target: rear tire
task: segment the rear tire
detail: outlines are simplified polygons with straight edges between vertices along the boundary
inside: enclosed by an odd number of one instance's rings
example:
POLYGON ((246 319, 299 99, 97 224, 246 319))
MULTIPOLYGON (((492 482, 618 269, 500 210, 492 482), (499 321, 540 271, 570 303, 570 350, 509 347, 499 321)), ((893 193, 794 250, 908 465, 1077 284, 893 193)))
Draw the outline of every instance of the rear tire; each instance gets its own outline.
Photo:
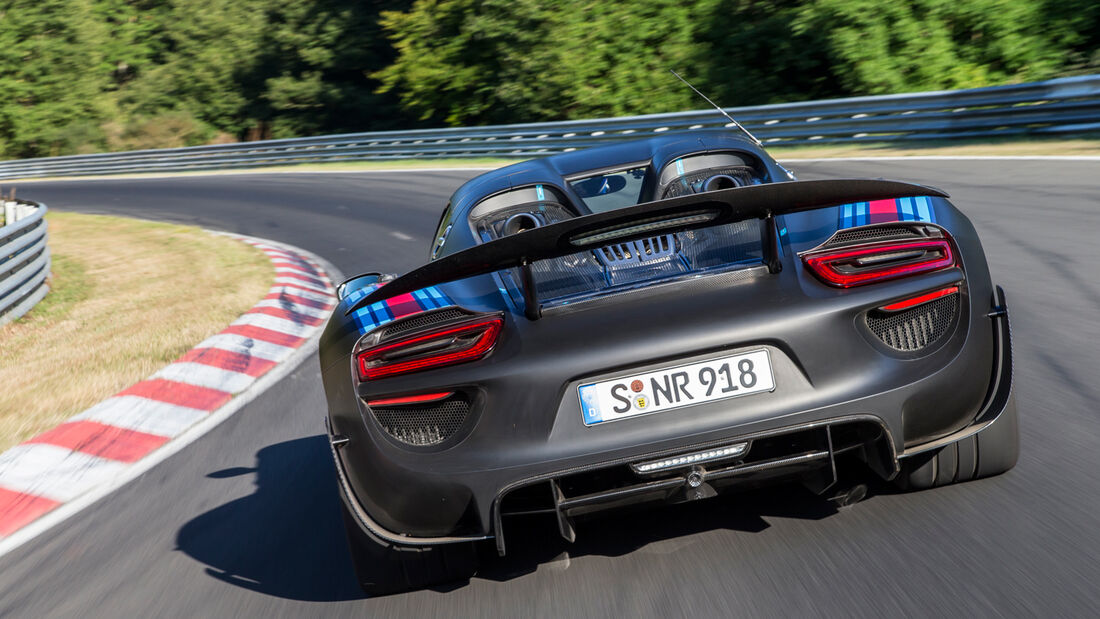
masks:
POLYGON ((477 554, 473 542, 427 546, 401 546, 378 540, 363 531, 354 516, 349 513, 346 506, 341 504, 349 548, 359 585, 370 597, 409 591, 470 578, 477 570, 477 554))
POLYGON ((902 464, 902 469, 895 481, 896 485, 905 490, 920 490, 997 475, 1009 470, 1017 463, 1019 447, 1018 417, 1015 394, 1010 397, 1005 409, 995 421, 978 433, 935 450, 905 459, 902 464))

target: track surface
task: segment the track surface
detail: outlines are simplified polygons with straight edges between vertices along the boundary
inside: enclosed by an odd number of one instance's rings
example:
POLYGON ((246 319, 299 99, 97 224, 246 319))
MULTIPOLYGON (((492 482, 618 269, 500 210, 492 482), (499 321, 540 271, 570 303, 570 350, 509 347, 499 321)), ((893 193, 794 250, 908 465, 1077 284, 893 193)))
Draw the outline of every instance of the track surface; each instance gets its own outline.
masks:
MULTIPOLYGON (((207 436, 82 514, 0 560, 0 616, 458 616, 495 614, 511 616, 910 615, 1094 615, 1100 607, 1100 431, 1097 416, 1100 325, 1095 318, 1099 303, 1100 163, 1019 161, 894 161, 793 164, 800 177, 882 176, 941 185, 975 222, 986 247, 995 280, 1008 290, 1016 349, 1016 374, 1022 425, 1022 457, 1016 469, 1001 477, 909 495, 880 493, 842 512, 799 490, 760 492, 581 525, 572 547, 541 530, 463 586, 366 600, 355 585, 344 545, 330 457, 322 433, 323 398, 315 358, 207 436)), ((109 213, 181 222, 284 241, 318 253, 349 274, 362 270, 406 270, 424 260, 429 237, 447 197, 471 172, 233 176, 24 184, 18 194, 58 209, 109 213)))

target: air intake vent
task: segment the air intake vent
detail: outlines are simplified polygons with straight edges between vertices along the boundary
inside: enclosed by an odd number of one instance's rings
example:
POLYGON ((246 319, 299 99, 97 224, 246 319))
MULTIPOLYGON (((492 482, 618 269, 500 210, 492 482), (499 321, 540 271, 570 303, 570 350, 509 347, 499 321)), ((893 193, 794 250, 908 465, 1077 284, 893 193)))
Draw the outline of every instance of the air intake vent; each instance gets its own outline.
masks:
POLYGON ((413 315, 406 319, 401 319, 383 327, 380 339, 389 339, 395 336, 416 331, 436 325, 468 317, 470 314, 457 308, 447 308, 437 311, 429 312, 413 315))
POLYGON ((740 166, 732 167, 710 168, 682 176, 670 182, 663 192, 661 199, 666 199, 680 196, 695 193, 695 187, 711 177, 717 175, 727 175, 737 180, 743 185, 752 185, 753 179, 751 168, 740 166))
POLYGON ((876 310, 868 313, 866 317, 866 325, 886 345, 898 351, 917 352, 932 346, 949 332, 955 321, 959 307, 959 293, 954 293, 904 311, 889 313, 876 310))
POLYGON ((839 231, 826 243, 824 247, 830 247, 852 243, 914 238, 921 238, 925 236, 909 226, 873 226, 848 229, 839 231))
POLYGON ((606 266, 613 268, 631 266, 653 261, 667 259, 673 256, 676 250, 676 241, 674 235, 669 234, 623 243, 619 243, 602 247, 596 250, 595 253, 600 262, 606 266))
POLYGON ((470 404, 463 395, 456 395, 446 399, 426 404, 379 407, 371 407, 375 419, 384 431, 399 442, 413 446, 432 446, 440 444, 455 434, 462 426, 469 412, 470 404))

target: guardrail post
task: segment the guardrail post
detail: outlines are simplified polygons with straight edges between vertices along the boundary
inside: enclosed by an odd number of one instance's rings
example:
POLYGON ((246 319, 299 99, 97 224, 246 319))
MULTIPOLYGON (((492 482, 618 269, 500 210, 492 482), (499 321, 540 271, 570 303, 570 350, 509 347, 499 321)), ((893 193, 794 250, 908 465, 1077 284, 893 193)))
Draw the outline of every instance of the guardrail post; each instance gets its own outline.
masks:
POLYGON ((0 326, 20 318, 36 305, 48 292, 47 280, 51 267, 51 258, 48 246, 47 221, 43 218, 47 210, 45 205, 22 200, 3 200, 4 220, 0 226, 0 326))

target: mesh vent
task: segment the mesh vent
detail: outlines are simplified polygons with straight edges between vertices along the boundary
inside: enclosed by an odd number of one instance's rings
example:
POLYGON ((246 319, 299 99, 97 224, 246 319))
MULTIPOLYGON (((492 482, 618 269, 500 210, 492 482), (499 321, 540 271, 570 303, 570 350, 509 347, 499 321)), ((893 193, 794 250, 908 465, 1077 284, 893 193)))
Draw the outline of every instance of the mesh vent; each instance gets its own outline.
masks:
POLYGON ((922 238, 921 234, 909 227, 889 226, 877 226, 848 229, 840 231, 828 242, 826 246, 831 246, 860 241, 873 241, 909 238, 922 238))
POLYGON ((595 253, 601 262, 608 266, 616 266, 634 264, 652 260, 669 258, 675 253, 676 245, 674 235, 670 234, 624 243, 619 243, 602 247, 596 250, 595 253))
POLYGON ((371 408, 376 420, 385 432, 401 443, 414 446, 429 446, 438 445, 455 434, 461 427, 469 411, 469 402, 460 396, 455 396, 443 401, 414 406, 380 407, 371 408))
POLYGON ((445 322, 462 318, 470 315, 456 308, 450 308, 434 312, 415 315, 407 319, 392 323, 383 328, 381 338, 388 338, 428 327, 445 322))
POLYGON ((672 198, 693 193, 692 185, 704 181, 712 176, 724 174, 733 177, 745 185, 752 185, 753 179, 751 168, 739 166, 720 168, 712 168, 684 175, 672 181, 663 191, 662 199, 672 198))
POLYGON ((953 324, 958 311, 959 295, 955 293, 904 311, 893 313, 871 312, 867 314, 866 321, 868 328, 887 345, 896 350, 908 352, 920 351, 934 344, 947 334, 953 324))

